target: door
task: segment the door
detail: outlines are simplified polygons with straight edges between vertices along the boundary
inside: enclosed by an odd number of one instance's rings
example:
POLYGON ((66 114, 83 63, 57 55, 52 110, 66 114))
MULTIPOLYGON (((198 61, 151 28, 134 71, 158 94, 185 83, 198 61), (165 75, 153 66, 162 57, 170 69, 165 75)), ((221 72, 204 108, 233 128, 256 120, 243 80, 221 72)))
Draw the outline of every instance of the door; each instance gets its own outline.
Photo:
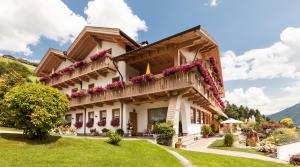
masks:
POLYGON ((130 121, 132 125, 133 131, 132 130, 132 135, 137 135, 137 113, 135 112, 130 112, 130 121))

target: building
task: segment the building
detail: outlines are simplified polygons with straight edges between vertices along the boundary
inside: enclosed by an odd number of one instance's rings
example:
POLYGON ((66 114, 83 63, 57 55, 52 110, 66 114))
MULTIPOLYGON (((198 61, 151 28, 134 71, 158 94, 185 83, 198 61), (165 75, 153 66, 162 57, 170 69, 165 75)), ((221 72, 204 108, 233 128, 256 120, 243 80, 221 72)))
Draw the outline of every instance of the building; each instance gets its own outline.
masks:
POLYGON ((113 129, 121 128, 127 133, 127 123, 131 123, 134 135, 140 135, 150 130, 155 122, 172 121, 177 134, 183 135, 194 134, 200 134, 201 125, 212 123, 214 115, 224 115, 223 110, 224 105, 221 99, 224 95, 224 91, 220 57, 217 43, 199 26, 187 30, 150 44, 141 46, 119 29, 114 28, 94 27, 86 26, 74 41, 66 52, 50 48, 34 72, 40 77, 42 82, 60 90, 70 99, 70 110, 65 116, 65 120, 69 122, 72 127, 77 127, 77 132, 83 134, 90 133, 90 129, 97 129, 100 133, 103 128, 113 129))

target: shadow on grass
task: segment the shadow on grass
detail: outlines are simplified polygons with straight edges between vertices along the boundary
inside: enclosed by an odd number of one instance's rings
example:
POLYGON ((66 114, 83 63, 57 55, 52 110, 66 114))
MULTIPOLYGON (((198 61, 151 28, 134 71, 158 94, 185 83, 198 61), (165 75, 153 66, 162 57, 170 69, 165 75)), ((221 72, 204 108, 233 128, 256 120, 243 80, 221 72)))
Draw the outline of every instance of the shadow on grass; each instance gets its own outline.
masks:
POLYGON ((25 135, 21 134, 6 133, 2 133, 1 132, 0 137, 7 140, 14 141, 22 142, 33 145, 52 144, 51 143, 55 142, 61 138, 61 136, 49 136, 46 138, 42 140, 40 139, 28 139, 25 135))

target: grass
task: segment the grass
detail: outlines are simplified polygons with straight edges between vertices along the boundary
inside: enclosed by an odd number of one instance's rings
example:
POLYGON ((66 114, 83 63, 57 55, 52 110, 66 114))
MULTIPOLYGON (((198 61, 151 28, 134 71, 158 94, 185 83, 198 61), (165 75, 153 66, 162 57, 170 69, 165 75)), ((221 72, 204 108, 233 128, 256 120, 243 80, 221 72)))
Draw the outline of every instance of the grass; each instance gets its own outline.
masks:
POLYGON ((0 134, 0 158, 1 167, 12 167, 16 166, 21 167, 32 167, 39 166, 48 167, 46 166, 81 167, 88 166, 90 167, 95 166, 99 167, 103 166, 108 167, 112 166, 117 167, 137 166, 154 167, 163 167, 172 166, 177 167, 182 166, 178 160, 161 148, 146 141, 122 141, 120 146, 114 146, 109 144, 103 140, 87 139, 79 139, 55 136, 51 136, 48 140, 44 141, 38 140, 29 140, 22 137, 22 135, 14 134, 0 134))
POLYGON ((176 149, 171 148, 189 160, 194 165, 200 167, 250 167, 248 166, 255 167, 291 167, 293 166, 266 161, 244 158, 230 156, 213 154, 207 153, 196 152, 192 151, 188 151, 176 149))
POLYGON ((14 128, 6 127, 0 127, 0 130, 9 131, 13 131, 22 132, 22 130, 14 128))
POLYGON ((223 139, 220 139, 213 142, 213 143, 208 146, 208 148, 218 149, 223 150, 235 151, 244 152, 256 154, 263 155, 267 155, 267 153, 261 152, 253 148, 244 148, 228 147, 224 146, 224 142, 223 139))

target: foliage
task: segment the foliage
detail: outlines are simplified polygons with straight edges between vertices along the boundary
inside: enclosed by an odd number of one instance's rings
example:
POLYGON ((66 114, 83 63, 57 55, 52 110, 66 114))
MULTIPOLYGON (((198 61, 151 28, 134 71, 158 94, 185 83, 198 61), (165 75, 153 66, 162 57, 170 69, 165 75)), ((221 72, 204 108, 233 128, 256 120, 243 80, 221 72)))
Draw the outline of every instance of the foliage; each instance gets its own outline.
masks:
POLYGON ((90 120, 86 123, 86 127, 90 128, 93 127, 94 123, 94 121, 92 120, 90 120))
POLYGON ((212 131, 211 127, 208 125, 203 125, 201 128, 201 130, 202 134, 206 136, 207 135, 209 135, 212 131))
POLYGON ((271 142, 266 139, 263 140, 258 143, 258 148, 257 146, 258 151, 269 153, 276 153, 277 150, 276 145, 275 145, 271 142))
POLYGON ((281 129, 276 129, 272 134, 272 135, 269 139, 269 141, 273 141, 271 142, 277 145, 293 142, 298 140, 298 137, 296 131, 295 133, 295 129, 287 128, 279 128, 281 129))
POLYGON ((48 134, 50 130, 54 128, 61 123, 63 117, 65 112, 69 111, 69 102, 65 95, 58 90, 50 87, 39 84, 25 84, 23 85, 17 86, 12 89, 5 95, 4 100, 7 105, 9 110, 6 111, 10 113, 9 120, 15 122, 16 128, 23 129, 25 134, 27 134, 29 137, 36 138, 36 137, 43 138, 48 134))
POLYGON ((106 125, 106 119, 103 119, 101 120, 97 123, 99 127, 102 127, 106 125))
POLYGON ((110 131, 108 130, 110 129, 104 128, 102 129, 102 133, 106 133, 110 131))
POLYGON ((116 127, 118 127, 120 124, 120 120, 117 118, 115 118, 111 120, 111 126, 116 127))
POLYGON ((120 128, 121 129, 117 129, 116 132, 118 135, 123 136, 124 136, 124 130, 120 128))
POLYGON ((64 134, 68 134, 66 135, 71 134, 73 135, 75 133, 75 129, 70 127, 71 126, 65 125, 67 126, 62 126, 58 127, 53 130, 55 133, 64 134))
POLYGON ((294 125, 293 120, 290 118, 285 118, 283 119, 279 122, 285 126, 285 127, 292 128, 294 125))
POLYGON ((289 163, 293 165, 300 165, 300 154, 296 154, 298 155, 294 155, 290 157, 289 163))
POLYGON ((172 143, 173 136, 175 135, 175 129, 173 127, 173 123, 169 121, 168 122, 158 123, 155 124, 153 129, 153 133, 158 134, 157 138, 157 142, 158 144, 167 145, 171 145, 172 143))
POLYGON ((232 146, 234 142, 234 136, 231 134, 229 133, 225 135, 224 140, 224 145, 228 147, 232 147, 232 146))
POLYGON ((218 133, 219 131, 218 127, 214 124, 210 124, 212 125, 210 126, 213 133, 218 133))
POLYGON ((107 135, 109 138, 107 142, 114 145, 119 145, 119 142, 121 142, 122 138, 117 132, 112 132, 110 131, 107 135))
POLYGON ((13 61, 5 62, 1 61, 3 62, 0 62, 0 76, 2 76, 4 74, 11 73, 9 72, 14 71, 21 75, 22 78, 26 78, 30 75, 32 74, 30 70, 25 66, 22 64, 18 62, 13 61))
POLYGON ((78 129, 82 127, 83 126, 83 122, 75 122, 74 126, 75 126, 76 129, 78 129))
POLYGON ((99 136, 99 132, 95 129, 90 129, 90 134, 93 136, 99 136))

